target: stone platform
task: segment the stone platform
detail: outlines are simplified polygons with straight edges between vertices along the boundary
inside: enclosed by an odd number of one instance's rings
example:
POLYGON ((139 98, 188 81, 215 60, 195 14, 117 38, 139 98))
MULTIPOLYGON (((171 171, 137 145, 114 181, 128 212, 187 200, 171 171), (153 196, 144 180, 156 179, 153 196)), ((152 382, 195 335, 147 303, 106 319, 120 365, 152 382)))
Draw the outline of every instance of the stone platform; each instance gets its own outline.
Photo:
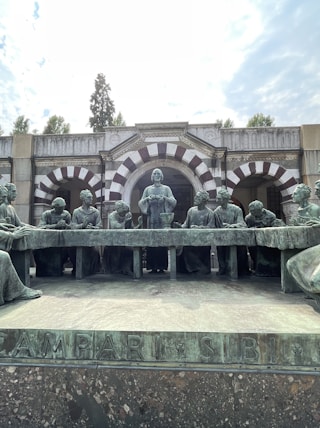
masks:
POLYGON ((37 278, 31 268, 31 287, 43 290, 43 296, 37 300, 12 302, 0 308, 0 329, 21 329, 109 331, 183 332, 240 333, 289 334, 320 334, 320 314, 316 309, 316 305, 302 293, 282 294, 280 287, 280 278, 269 278, 249 276, 232 281, 225 277, 216 275, 215 270, 209 275, 179 275, 176 281, 170 281, 167 274, 145 274, 140 280, 134 280, 127 276, 99 274, 76 281, 68 269, 63 277, 51 278, 37 278))
POLYGON ((14 302, 0 308, 0 355, 1 403, 0 426, 35 427, 212 427, 234 427, 249 426, 272 427, 318 427, 320 422, 320 406, 317 398, 320 392, 320 315, 313 301, 305 298, 303 293, 283 294, 281 290, 280 278, 259 278, 252 276, 233 281, 212 274, 204 276, 178 276, 176 281, 169 280, 169 274, 145 274, 138 281, 128 277, 99 274, 80 280, 74 279, 69 271, 61 278, 31 278, 31 287, 43 290, 43 297, 37 300, 14 302))

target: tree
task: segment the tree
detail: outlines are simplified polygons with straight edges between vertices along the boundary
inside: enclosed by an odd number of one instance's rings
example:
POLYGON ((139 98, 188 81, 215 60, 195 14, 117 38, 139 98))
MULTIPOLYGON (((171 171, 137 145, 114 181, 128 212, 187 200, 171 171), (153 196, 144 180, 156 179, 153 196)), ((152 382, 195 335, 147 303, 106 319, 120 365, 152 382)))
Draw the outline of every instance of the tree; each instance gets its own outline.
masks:
POLYGON ((263 127, 274 126, 274 118, 273 118, 269 115, 267 116, 262 113, 256 113, 255 115, 250 118, 247 124, 247 127, 263 127))
POLYGON ((70 131, 70 124, 66 123, 63 117, 62 116, 52 115, 48 120, 47 124, 43 130, 43 134, 68 134, 70 131))
POLYGON ((126 122, 124 120, 121 112, 119 112, 117 116, 114 118, 113 122, 113 126, 126 126, 126 122))
POLYGON ((2 127, 1 126, 0 124, 0 136, 4 134, 4 131, 2 127))
POLYGON ((234 122, 229 118, 224 121, 222 119, 218 119, 216 120, 216 124, 218 128, 233 128, 234 126, 234 122))
POLYGON ((11 135, 28 134, 29 132, 29 124, 30 120, 24 117, 24 115, 20 115, 16 120, 13 125, 13 129, 11 135))
POLYGON ((103 132, 105 127, 113 125, 113 119, 115 112, 114 102, 110 99, 109 92, 111 89, 110 85, 106 83, 105 75, 100 72, 95 80, 95 92, 91 95, 90 100, 90 109, 93 115, 93 116, 89 118, 90 127, 93 128, 93 132, 103 132))
POLYGON ((229 118, 227 119, 226 119, 223 125, 223 128, 233 128, 234 126, 234 122, 229 118))

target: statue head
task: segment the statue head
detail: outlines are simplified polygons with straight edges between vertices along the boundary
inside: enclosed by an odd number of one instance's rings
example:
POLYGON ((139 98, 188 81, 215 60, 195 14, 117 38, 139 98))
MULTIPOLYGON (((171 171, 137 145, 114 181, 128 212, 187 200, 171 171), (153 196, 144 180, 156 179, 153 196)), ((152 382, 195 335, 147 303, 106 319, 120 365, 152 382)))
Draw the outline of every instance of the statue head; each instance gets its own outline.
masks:
POLYGON ((93 198, 93 196, 90 190, 86 189, 80 192, 80 200, 83 202, 90 203, 91 205, 93 198))
POLYGON ((229 201, 231 198, 230 194, 229 193, 226 188, 221 188, 217 193, 217 198, 216 196, 217 202, 225 201, 229 201))
POLYGON ((16 185, 13 183, 6 183, 5 186, 7 188, 8 194, 8 202, 10 203, 15 200, 17 196, 17 192, 16 185))
POLYGON ((253 200, 255 201, 250 202, 248 206, 250 214, 254 217, 258 217, 261 216, 264 207, 262 202, 258 200, 253 200))
POLYGON ((163 174, 161 169, 157 168, 153 170, 151 176, 151 181, 154 182, 154 181, 158 181, 162 182, 164 178, 163 174))
POLYGON ((58 213, 62 213, 65 208, 66 204, 65 200, 61 197, 56 197, 52 202, 52 208, 58 213))
POLYGON ((195 206, 203 204, 206 204, 209 199, 209 193, 207 191, 203 190, 197 192, 194 198, 194 204, 195 206))
POLYGON ((125 216, 130 210, 129 205, 125 202, 121 200, 115 203, 115 209, 120 216, 125 216))
POLYGON ((294 202, 299 203, 306 200, 310 198, 311 194, 311 188, 307 185, 303 183, 301 183, 297 185, 292 195, 292 198, 294 202))

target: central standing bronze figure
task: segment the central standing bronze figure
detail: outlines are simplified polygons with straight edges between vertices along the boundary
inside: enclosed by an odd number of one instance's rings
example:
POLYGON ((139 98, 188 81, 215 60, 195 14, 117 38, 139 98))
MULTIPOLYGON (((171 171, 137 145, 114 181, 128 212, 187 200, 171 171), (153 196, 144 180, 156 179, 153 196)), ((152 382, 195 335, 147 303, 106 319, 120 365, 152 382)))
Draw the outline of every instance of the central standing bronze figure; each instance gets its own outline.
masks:
MULTIPOLYGON (((172 213, 177 203, 169 186, 162 184, 164 176, 160 169, 157 168, 152 171, 151 178, 153 184, 145 188, 141 199, 138 204, 141 212, 147 216, 147 227, 150 229, 159 229, 163 228, 161 217, 160 213, 172 213)), ((168 268, 168 251, 166 247, 147 247, 147 269, 154 273, 160 272, 161 273, 168 268)))

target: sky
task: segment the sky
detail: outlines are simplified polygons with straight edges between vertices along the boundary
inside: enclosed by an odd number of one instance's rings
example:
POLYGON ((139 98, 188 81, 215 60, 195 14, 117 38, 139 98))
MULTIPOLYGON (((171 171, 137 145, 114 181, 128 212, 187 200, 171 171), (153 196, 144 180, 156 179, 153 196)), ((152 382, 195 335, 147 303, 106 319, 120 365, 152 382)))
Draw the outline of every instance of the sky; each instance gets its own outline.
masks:
POLYGON ((275 126, 293 126, 320 123, 320 0, 84 0, 0 0, 0 125, 5 135, 9 135, 18 116, 22 115, 30 120, 30 130, 42 133, 50 116, 61 115, 70 126, 70 133, 92 133, 89 123, 90 112, 90 97, 94 91, 94 81, 99 73, 103 73, 111 88, 110 97, 114 102, 116 113, 121 112, 127 126, 143 123, 168 122, 187 122, 191 124, 215 123, 217 119, 232 119, 235 127, 245 127, 250 117, 259 112, 274 118, 275 126))

